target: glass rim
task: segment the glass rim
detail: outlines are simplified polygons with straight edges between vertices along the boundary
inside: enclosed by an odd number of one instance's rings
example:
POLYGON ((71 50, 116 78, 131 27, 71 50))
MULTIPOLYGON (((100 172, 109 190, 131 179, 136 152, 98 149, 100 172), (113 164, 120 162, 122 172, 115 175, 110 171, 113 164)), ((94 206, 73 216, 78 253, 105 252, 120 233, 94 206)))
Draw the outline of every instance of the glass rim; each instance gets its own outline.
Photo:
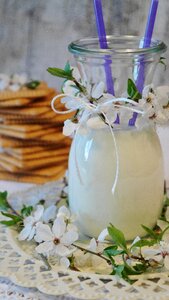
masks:
MULTIPOLYGON (((87 46, 93 45, 95 42, 95 45, 99 45, 99 38, 97 37, 88 37, 90 38, 85 38, 81 39, 71 42, 68 46, 69 51, 74 54, 88 56, 88 55, 93 56, 101 56, 101 57, 106 55, 111 56, 118 55, 122 56, 139 55, 144 54, 142 55, 147 55, 166 52, 167 48, 166 44, 162 41, 157 39, 152 39, 150 48, 139 48, 139 47, 132 49, 134 48, 125 48, 127 49, 119 48, 120 49, 111 47, 107 49, 93 48, 87 48, 87 46)), ((144 38, 140 38, 139 36, 127 35, 116 36, 114 35, 107 35, 106 38, 108 44, 111 42, 116 41, 116 43, 122 41, 126 42, 124 43, 138 41, 138 45, 140 41, 144 41, 144 38)))

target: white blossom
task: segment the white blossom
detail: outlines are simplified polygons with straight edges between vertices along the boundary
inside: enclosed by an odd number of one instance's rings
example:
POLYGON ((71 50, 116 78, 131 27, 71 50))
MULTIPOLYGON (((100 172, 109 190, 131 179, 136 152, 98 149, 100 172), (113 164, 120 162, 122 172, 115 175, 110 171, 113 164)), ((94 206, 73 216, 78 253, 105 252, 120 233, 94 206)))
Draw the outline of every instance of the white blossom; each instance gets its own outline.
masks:
POLYGON ((63 133, 65 136, 69 136, 73 135, 79 126, 79 124, 77 123, 75 123, 68 119, 69 120, 64 121, 63 133))
POLYGON ((21 86, 20 85, 16 83, 17 84, 11 84, 8 86, 9 90, 14 91, 15 92, 19 90, 21 86))
POLYGON ((39 221, 48 223, 50 219, 51 220, 54 219, 56 215, 56 206, 54 205, 49 206, 48 208, 44 209, 44 206, 40 205, 37 205, 37 207, 35 211, 29 216, 24 219, 24 227, 20 233, 18 238, 20 239, 18 240, 28 240, 28 241, 32 240, 34 236, 36 233, 36 226, 39 221))
POLYGON ((50 205, 49 207, 45 208, 42 216, 42 220, 44 223, 48 223, 50 220, 54 220, 56 216, 56 211, 57 209, 55 205, 50 205))
POLYGON ((72 97, 64 97, 61 99, 61 103, 63 103, 67 109, 75 110, 81 108, 82 108, 82 104, 81 103, 79 99, 78 101, 75 97, 74 99, 72 94, 72 97))
MULTIPOLYGON (((66 94, 73 96, 77 96, 79 93, 80 92, 76 85, 73 81, 69 80, 65 81, 62 87, 62 91, 66 94)), ((62 100, 61 102, 63 103, 62 100)))
POLYGON ((43 214, 44 208, 42 205, 37 205, 37 209, 29 216, 24 219, 24 227, 22 231, 20 232, 19 237, 18 235, 19 240, 26 240, 30 241, 34 237, 36 230, 36 225, 40 220, 41 219, 43 214))
POLYGON ((75 231, 71 230, 67 231, 67 227, 65 222, 64 222, 63 218, 56 218, 51 229, 49 225, 41 223, 37 224, 35 239, 40 244, 36 247, 36 251, 47 256, 52 255, 56 255, 62 257, 66 257, 70 255, 74 252, 75 248, 71 246, 78 238, 78 234, 77 231, 75 231))
POLYGON ((24 73, 20 74, 13 74, 11 77, 11 83, 13 84, 17 84, 21 86, 25 84, 26 84, 26 83, 28 80, 27 75, 24 73))
POLYGON ((100 81, 102 82, 98 82, 100 83, 94 85, 91 91, 91 94, 92 98, 98 99, 103 96, 104 90, 105 90, 105 86, 104 82, 100 81))
POLYGON ((104 242, 107 236, 109 235, 108 230, 106 227, 99 235, 97 240, 100 242, 104 242))
POLYGON ((22 73, 24 74, 14 74, 11 76, 9 76, 5 74, 0 74, 0 90, 3 90, 8 89, 15 92, 16 91, 17 91, 27 82, 27 78, 26 74, 22 73))
POLYGON ((67 225, 67 230, 71 230, 78 231, 78 229, 76 225, 73 223, 76 221, 76 217, 75 215, 70 213, 70 210, 65 206, 63 206, 59 208, 57 215, 57 217, 60 217, 64 219, 64 220, 67 225))
POLYGON ((155 97, 154 90, 154 86, 152 85, 148 85, 144 87, 142 94, 142 98, 145 99, 149 99, 149 102, 152 102, 153 101, 155 97))

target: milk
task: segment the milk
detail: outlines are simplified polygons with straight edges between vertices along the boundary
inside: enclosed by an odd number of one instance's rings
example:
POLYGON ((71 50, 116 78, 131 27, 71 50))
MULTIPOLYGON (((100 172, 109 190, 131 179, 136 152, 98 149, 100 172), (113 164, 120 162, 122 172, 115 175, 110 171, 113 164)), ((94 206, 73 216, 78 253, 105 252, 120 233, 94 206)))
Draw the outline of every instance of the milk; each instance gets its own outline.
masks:
POLYGON ((163 191, 164 185, 162 153, 158 137, 154 129, 148 126, 140 130, 133 128, 121 129, 113 130, 118 150, 119 166, 119 172, 117 184, 113 195, 112 188, 117 170, 117 159, 112 135, 108 126, 94 126, 88 122, 85 133, 84 131, 77 133, 71 147, 69 162, 69 198, 71 211, 77 215, 77 221, 82 232, 88 236, 97 238, 100 232, 111 223, 124 232, 126 239, 130 240, 138 235, 142 236, 146 234, 141 225, 142 224, 152 228, 155 224, 161 212, 163 203, 163 191))

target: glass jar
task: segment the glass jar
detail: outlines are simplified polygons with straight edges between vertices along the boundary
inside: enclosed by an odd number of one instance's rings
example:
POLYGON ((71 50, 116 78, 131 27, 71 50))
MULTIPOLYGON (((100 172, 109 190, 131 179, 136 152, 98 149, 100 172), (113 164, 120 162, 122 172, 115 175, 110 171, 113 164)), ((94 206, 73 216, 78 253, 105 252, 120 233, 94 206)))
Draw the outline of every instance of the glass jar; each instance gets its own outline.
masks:
MULTIPOLYGON (((128 240, 132 239, 138 235, 143 236, 145 233, 141 225, 153 227, 160 215, 163 203, 163 196, 164 182, 162 153, 158 137, 154 128, 148 125, 139 131, 135 126, 130 126, 114 129, 113 132, 117 146, 119 165, 117 184, 114 192, 112 194, 112 186, 116 176, 117 166, 117 159, 112 135, 109 127, 102 122, 98 122, 97 117, 87 121, 85 131, 79 130, 74 139, 71 148, 69 159, 69 197, 70 207, 73 213, 77 214, 77 220, 82 232, 87 235, 97 238, 99 233, 111 223, 124 232, 125 235, 128 240)), ((99 42, 97 38, 80 40, 70 44, 69 49, 74 55, 82 78, 93 84, 99 83, 101 81, 107 82, 105 67, 107 65, 112 74, 114 85, 114 90, 117 97, 121 96, 127 89, 127 80, 129 78, 136 82, 141 68, 144 68, 144 85, 152 84, 152 78, 161 55, 166 49, 165 44, 159 41, 152 41, 150 48, 139 49, 140 39, 136 37, 119 37, 107 36, 108 49, 104 50, 99 48, 99 42)))

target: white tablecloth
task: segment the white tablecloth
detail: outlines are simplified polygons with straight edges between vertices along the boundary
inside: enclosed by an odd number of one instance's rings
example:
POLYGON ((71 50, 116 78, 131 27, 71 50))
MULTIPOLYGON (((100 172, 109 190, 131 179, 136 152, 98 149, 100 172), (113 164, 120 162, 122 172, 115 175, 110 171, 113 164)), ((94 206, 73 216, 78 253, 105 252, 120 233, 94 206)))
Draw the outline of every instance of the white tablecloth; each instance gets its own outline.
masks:
MULTIPOLYGON (((64 296, 60 296, 56 297, 47 295, 41 293, 36 289, 31 289, 19 287, 17 286, 7 279, 3 278, 0 277, 0 300, 57 300, 55 299, 61 300, 72 299, 74 300, 76 298, 68 298, 64 296)), ((7 181, 0 181, 0 190, 1 192, 6 191, 10 194, 14 192, 25 190, 36 185, 32 184, 24 183, 19 183, 7 181)))
MULTIPOLYGON (((43 294, 40 292, 35 288, 26 288, 20 287, 16 285, 9 280, 5 278, 0 277, 0 300, 69 300, 79 300, 74 298, 66 296, 51 296, 43 294)), ((14 183, 15 182, 0 181, 0 191, 8 191, 9 194, 14 193, 12 192, 22 191, 31 187, 35 186, 34 184, 14 183)), ((161 298, 165 300, 169 299, 164 297, 165 298, 161 298)), ((127 300, 122 297, 121 300, 127 300)), ((139 298, 141 299, 143 300, 143 298, 139 298)))

